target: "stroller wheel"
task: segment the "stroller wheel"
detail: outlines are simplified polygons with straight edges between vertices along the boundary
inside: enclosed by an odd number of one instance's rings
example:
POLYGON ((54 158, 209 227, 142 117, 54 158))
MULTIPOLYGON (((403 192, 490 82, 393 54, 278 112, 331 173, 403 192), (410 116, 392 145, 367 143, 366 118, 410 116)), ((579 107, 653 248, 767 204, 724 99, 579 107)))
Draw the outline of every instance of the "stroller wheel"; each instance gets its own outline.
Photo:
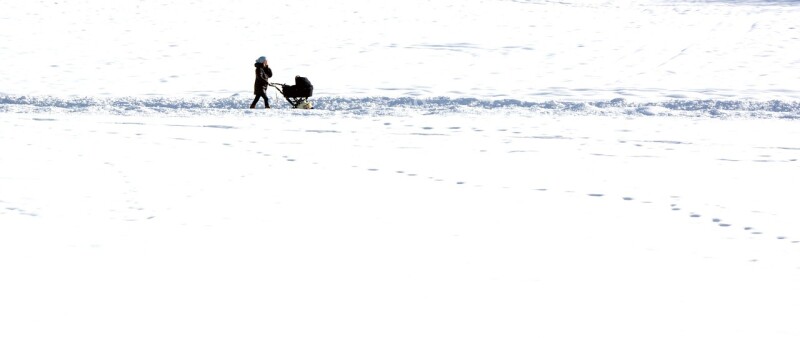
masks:
POLYGON ((296 104, 295 108, 302 109, 313 109, 313 107, 312 103, 305 100, 302 100, 296 104))

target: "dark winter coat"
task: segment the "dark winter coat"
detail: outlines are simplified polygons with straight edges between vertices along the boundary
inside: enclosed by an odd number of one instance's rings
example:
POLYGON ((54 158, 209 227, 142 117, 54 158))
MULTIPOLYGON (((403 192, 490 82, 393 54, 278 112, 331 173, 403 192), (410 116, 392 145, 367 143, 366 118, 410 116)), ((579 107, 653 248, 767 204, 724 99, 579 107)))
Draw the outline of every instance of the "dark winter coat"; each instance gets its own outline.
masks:
POLYGON ((254 94, 256 95, 263 94, 266 89, 268 85, 268 79, 272 77, 273 73, 269 66, 264 67, 263 63, 255 63, 255 75, 254 94))

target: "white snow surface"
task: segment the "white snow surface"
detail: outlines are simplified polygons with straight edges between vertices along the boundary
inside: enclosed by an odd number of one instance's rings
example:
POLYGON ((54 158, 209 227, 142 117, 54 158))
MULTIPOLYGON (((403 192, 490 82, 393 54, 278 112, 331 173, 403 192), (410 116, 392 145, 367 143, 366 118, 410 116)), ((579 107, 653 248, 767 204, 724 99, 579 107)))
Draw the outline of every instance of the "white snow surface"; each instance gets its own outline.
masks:
POLYGON ((251 96, 252 62, 260 55, 267 55, 278 82, 289 82, 296 74, 310 77, 318 96, 458 97, 533 100, 606 100, 616 98, 677 99, 798 100, 800 78, 795 71, 800 65, 796 52, 800 47, 800 8, 794 1, 512 1, 494 0, 438 1, 416 0, 387 2, 356 0, 331 2, 304 0, 279 3, 234 0, 223 4, 217 1, 47 1, 3 1, 0 38, 4 65, 0 69, 0 91, 13 95, 64 96, 251 96))
POLYGON ((795 1, 478 1, 194 1, 0 1, 0 337, 800 337, 800 214, 797 210, 800 164, 800 5, 795 1), (252 98, 253 62, 265 54, 279 83, 289 83, 295 75, 307 76, 315 86, 314 110, 294 110, 270 88, 273 110, 245 110, 252 98))

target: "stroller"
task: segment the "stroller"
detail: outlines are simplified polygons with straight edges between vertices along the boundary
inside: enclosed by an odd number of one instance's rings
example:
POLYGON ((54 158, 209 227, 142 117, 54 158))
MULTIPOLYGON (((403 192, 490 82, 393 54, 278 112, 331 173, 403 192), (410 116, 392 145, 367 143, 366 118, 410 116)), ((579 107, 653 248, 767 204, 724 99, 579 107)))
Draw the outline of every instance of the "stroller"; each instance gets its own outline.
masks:
POLYGON ((295 85, 291 85, 276 83, 270 83, 269 85, 276 88, 294 108, 305 109, 313 109, 312 103, 308 101, 308 98, 312 96, 313 90, 313 86, 307 78, 299 76, 295 76, 295 85))

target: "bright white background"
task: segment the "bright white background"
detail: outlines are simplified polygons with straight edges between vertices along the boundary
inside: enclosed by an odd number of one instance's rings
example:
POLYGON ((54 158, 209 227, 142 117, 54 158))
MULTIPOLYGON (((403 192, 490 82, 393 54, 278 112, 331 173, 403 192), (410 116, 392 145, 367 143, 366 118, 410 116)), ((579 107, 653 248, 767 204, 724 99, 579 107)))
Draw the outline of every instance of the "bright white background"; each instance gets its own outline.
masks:
POLYGON ((683 115, 674 105, 577 113, 557 103, 547 109, 515 107, 481 108, 442 99, 430 106, 382 107, 372 96, 411 97, 515 98, 534 102, 600 100, 730 99, 749 103, 775 99, 789 106, 798 99, 798 7, 791 2, 531 1, 281 2, 0 1, 0 93, 7 95, 0 103, 0 337, 534 337, 800 337, 800 231, 796 206, 800 127, 780 105, 755 108, 729 119, 712 110, 683 115), (280 83, 305 74, 316 85, 315 99, 366 104, 353 110, 269 111, 201 108, 199 98, 233 97, 244 102, 251 96, 253 59, 267 54, 280 83), (168 102, 140 107, 141 97, 168 102))
POLYGON ((496 0, 379 2, 356 0, 331 2, 307 0, 277 2, 251 1, 116 1, 85 0, 2 1, 0 44, 4 67, 0 67, 0 93, 22 95, 125 96, 129 95, 202 96, 251 95, 252 63, 260 54, 269 57, 277 82, 290 82, 296 74, 310 77, 320 95, 361 96, 365 95, 398 96, 511 97, 519 99, 658 98, 797 99, 800 78, 795 71, 800 65, 795 52, 800 49, 799 7, 792 2, 740 1, 510 1, 496 0))

